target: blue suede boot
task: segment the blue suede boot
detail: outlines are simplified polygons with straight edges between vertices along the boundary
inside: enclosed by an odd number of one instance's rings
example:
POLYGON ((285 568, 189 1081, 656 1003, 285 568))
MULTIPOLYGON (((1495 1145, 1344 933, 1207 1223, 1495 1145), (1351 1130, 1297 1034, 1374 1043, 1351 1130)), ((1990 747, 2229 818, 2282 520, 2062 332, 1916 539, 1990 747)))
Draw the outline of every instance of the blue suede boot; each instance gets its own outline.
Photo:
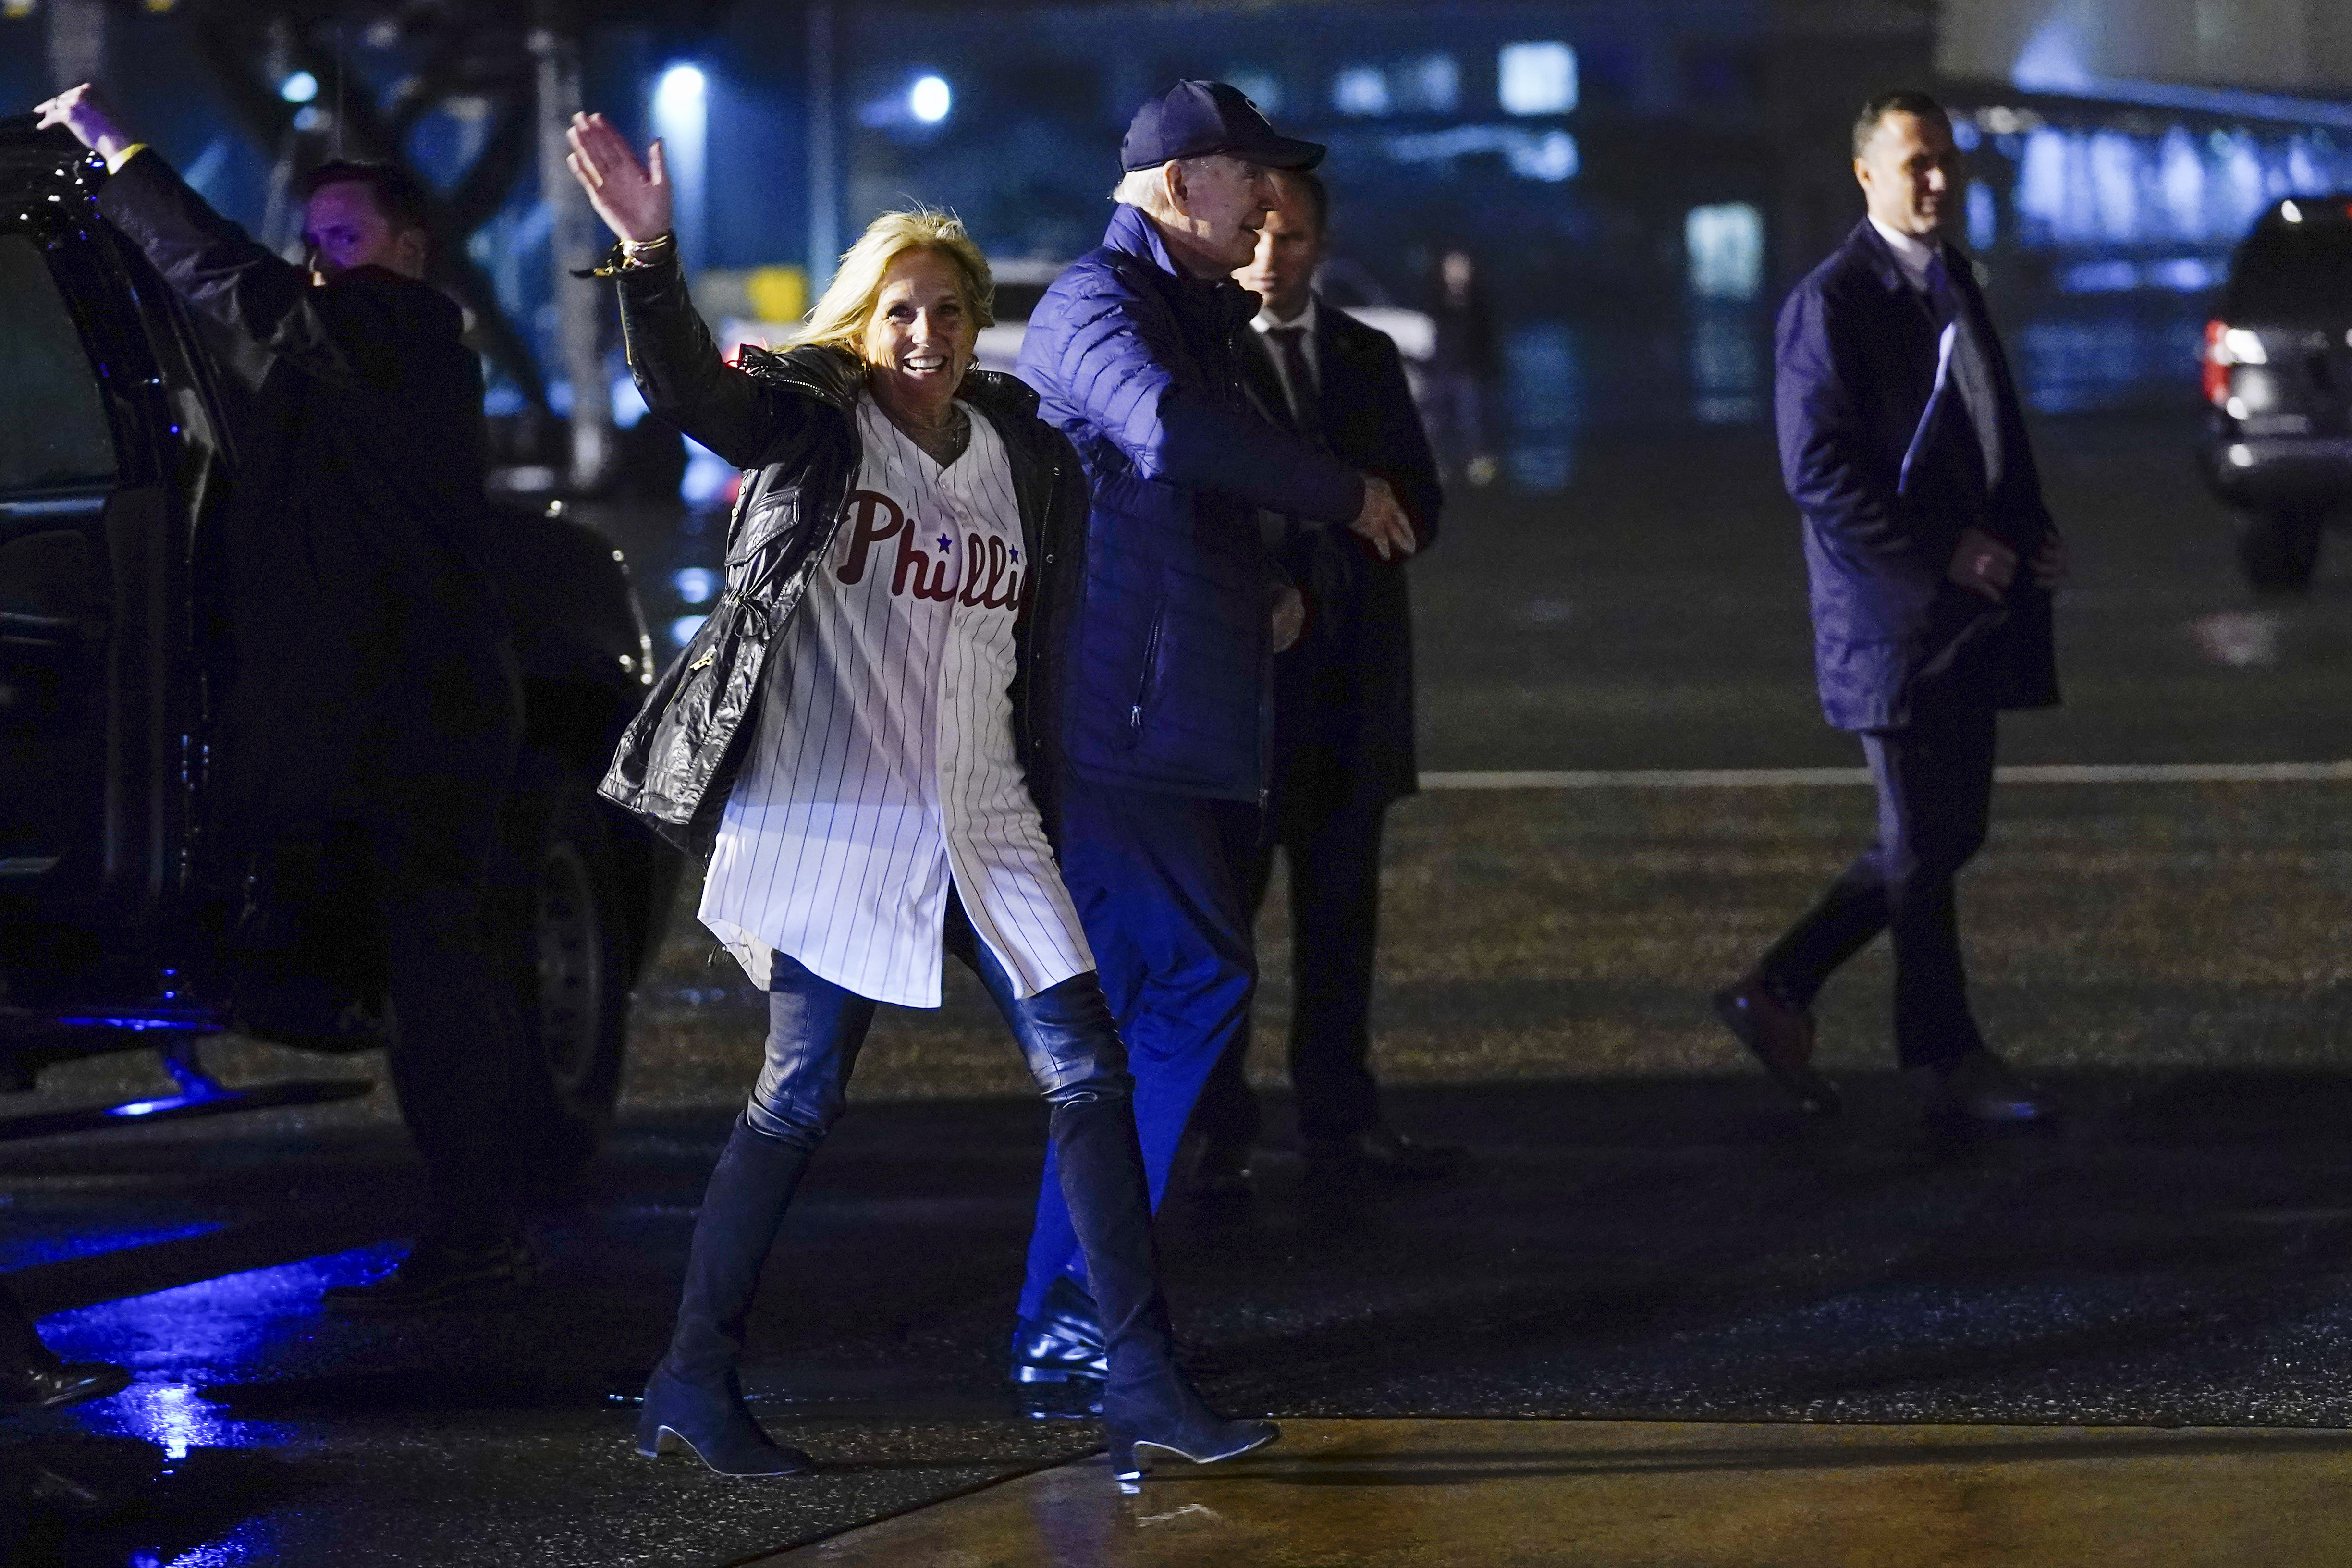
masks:
POLYGON ((1159 1450, 1202 1465, 1238 1456, 1276 1440, 1280 1430, 1272 1421, 1223 1419, 1206 1405, 1176 1363, 1152 1231, 1144 1170, 1130 1105, 1125 1095, 1086 1095, 1055 1105, 1051 1120, 1062 1190, 1083 1250, 1108 1359, 1102 1406, 1113 1472, 1123 1482, 1142 1479, 1141 1449, 1159 1450))
POLYGON ((751 1416, 741 1396, 737 1366, 761 1269, 812 1151, 755 1131, 740 1117, 712 1174, 693 1235, 679 1311, 671 1344, 646 1386, 636 1436, 637 1453, 653 1458, 683 1444, 711 1470, 724 1477, 785 1477, 812 1468, 808 1455, 773 1441, 751 1416))

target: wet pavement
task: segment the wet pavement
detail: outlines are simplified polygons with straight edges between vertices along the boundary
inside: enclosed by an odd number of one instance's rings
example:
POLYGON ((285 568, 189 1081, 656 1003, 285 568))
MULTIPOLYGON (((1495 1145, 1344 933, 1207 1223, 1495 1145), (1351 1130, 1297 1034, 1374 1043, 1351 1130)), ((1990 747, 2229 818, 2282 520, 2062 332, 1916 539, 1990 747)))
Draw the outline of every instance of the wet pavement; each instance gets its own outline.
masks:
MULTIPOLYGON (((2252 1430, 2352 1426, 2352 784, 2321 782, 2011 785, 1965 900, 1981 1012, 1997 1045, 2062 1089, 2074 1112, 2059 1134, 1973 1144, 1931 1139, 1887 1067, 1884 959, 1867 954, 1822 999, 1823 1059, 1851 1104, 1842 1123, 1798 1121, 1707 1020, 1705 997, 1840 864, 1868 825, 1868 794, 1850 786, 1433 793, 1399 809, 1391 842, 1378 1057, 1399 1125, 1472 1145, 1475 1170, 1428 1191, 1318 1191, 1279 1132, 1252 1205, 1223 1213, 1179 1201, 1165 1227, 1181 1329, 1205 1388, 1233 1410, 1306 1419, 1901 1423, 2244 1429, 2183 1455, 2278 1476, 2284 1510, 2336 1451, 2252 1430)), ((1014 1055, 963 975, 936 1015, 886 1010, 845 1120, 816 1167, 771 1268, 747 1381, 764 1419, 824 1461, 815 1477, 745 1485, 630 1454, 628 1399, 660 1345, 699 1187, 758 1059, 760 1001, 682 916, 641 998, 622 1121, 580 1190, 543 1219, 548 1282, 513 1311, 383 1323, 321 1316, 318 1291, 375 1266, 404 1232, 417 1176, 383 1090, 341 1104, 0 1146, 0 1261, 62 1351, 130 1362, 140 1381, 114 1401, 0 1425, 0 1538, 20 1560, 100 1563, 721 1563, 751 1561, 1013 1476, 1086 1489, 1090 1427, 1023 1419, 996 1382, 1044 1132, 1014 1055), (32 1457, 110 1479, 131 1500, 116 1520, 70 1531, 16 1519, 11 1479, 32 1457)), ((1853 754, 1812 713, 1791 524, 1753 431, 1591 453, 1560 497, 1477 497, 1420 572, 1426 765, 1448 769, 1843 766, 1853 754)), ((2188 480, 2185 423, 2082 419, 2043 426, 2042 450, 2082 572, 2062 621, 2073 707, 2011 721, 2006 755, 2018 762, 2303 761, 2345 756, 2352 573, 2332 565, 2310 602, 2263 605, 2237 587, 2219 516, 2188 480)), ((1747 1494, 1718 1467, 1629 1477, 1639 1447, 1854 1443, 1877 1458, 1821 1466, 1864 1490, 1890 1446, 2033 1445, 2032 1436, 1568 1426, 1556 1441, 1600 1458, 1503 1465, 1505 1491, 1540 1469, 1547 1513, 1597 1521, 1613 1496, 1693 1519, 1765 1518, 1811 1460, 1769 1461, 1747 1494)), ((1337 1498, 1363 1510, 1475 1506, 1478 1444, 1533 1454, 1524 1432, 1471 1439, 1408 1425, 1377 1436, 1337 1498), (1417 1490, 1381 1477, 1432 1450, 1456 1471, 1417 1490)), ((58 1068, 25 1110, 163 1088, 162 1073, 130 1058, 58 1068)), ((1609 1550, 1479 1561, 1712 1562, 1714 1546, 1622 1522, 1609 1550)), ((210 1055, 232 1082, 320 1073, 315 1058, 233 1041, 210 1055)), ((1288 994, 1278 908, 1268 918, 1259 1067, 1274 1064, 1288 994)), ((1158 1481, 1181 1530, 1223 1504, 1207 1478, 1158 1481)), ((1263 1464, 1323 1465, 1344 1430, 1307 1426, 1263 1464)), ((2079 1462, 2035 1449, 2010 1468, 2079 1462)))
POLYGON ((2337 1434, 2078 1427, 1824 1426, 1443 1420, 1295 1422, 1282 1448, 1123 1494, 1092 1460, 1034 1475, 768 1562, 856 1565, 954 1563, 959 1568, 1179 1568, 1246 1563, 1263 1568, 1496 1568, 1572 1563, 1590 1568, 1806 1568, 1822 1563, 1967 1563, 1971 1565, 2323 1563, 2340 1561, 2339 1496, 2352 1474, 2352 1439, 2337 1434))

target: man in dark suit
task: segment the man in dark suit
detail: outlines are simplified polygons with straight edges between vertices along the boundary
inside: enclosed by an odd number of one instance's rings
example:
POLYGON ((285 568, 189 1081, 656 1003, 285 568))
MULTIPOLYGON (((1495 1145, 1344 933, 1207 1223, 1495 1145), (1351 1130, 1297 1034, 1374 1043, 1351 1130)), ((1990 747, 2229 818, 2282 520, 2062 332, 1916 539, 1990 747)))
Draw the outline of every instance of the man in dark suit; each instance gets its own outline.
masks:
MULTIPOLYGON (((1410 613, 1403 556, 1382 561, 1342 530, 1263 511, 1260 519, 1270 550, 1305 596, 1307 623, 1297 642, 1275 659, 1274 749, 1264 833, 1245 873, 1253 910, 1264 903, 1277 846, 1290 867, 1295 1005, 1288 1056, 1303 1146, 1316 1174, 1442 1175, 1460 1163, 1461 1150, 1407 1139, 1385 1125, 1368 1061, 1382 826, 1389 803, 1415 790, 1410 613)), ((1279 201, 1260 229, 1255 257, 1234 277, 1263 300, 1239 356, 1247 391, 1271 422, 1392 486, 1422 550, 1434 541, 1441 500, 1433 458, 1393 342, 1317 298, 1310 285, 1327 247, 1328 193, 1311 171, 1282 171, 1275 176, 1279 201)), ((1196 1183, 1210 1194, 1240 1193, 1260 1116, 1244 1079, 1244 1031, 1218 1060, 1195 1112, 1196 1183)))
POLYGON ((1715 996, 1718 1017, 1810 1110, 1834 1110, 1836 1094, 1812 1068, 1812 1000, 1832 972, 1884 930, 1891 932, 1895 963, 1895 1037, 1899 1064, 1924 1094, 1934 1120, 2011 1125, 2047 1120, 2054 1108, 1986 1048, 1969 1005, 1954 907, 1954 878, 1986 837, 1999 710, 2056 703, 2050 594, 2066 573, 2064 550, 2044 506, 2013 383, 1969 260, 1944 234, 1962 191, 1949 117, 1926 94, 1895 91, 1871 100, 1853 127, 1853 166, 1868 211, 1842 247, 1799 284, 1781 309, 1776 337, 1776 415, 1785 485, 1802 512, 1820 695, 1829 723, 1860 734, 1878 797, 1878 838, 1744 977, 1715 996))
POLYGON ((304 182, 306 267, 288 263, 210 208, 157 153, 130 140, 86 84, 40 105, 43 125, 63 125, 108 163, 98 210, 185 301, 234 339, 233 369, 251 400, 221 574, 232 658, 217 722, 234 741, 213 784, 226 831, 257 868, 278 868, 290 845, 308 840, 358 861, 383 931, 389 996, 398 1026, 389 1062, 404 1111, 428 1168, 424 1234, 390 1277, 327 1291, 338 1310, 366 1312, 488 1302, 509 1297, 538 1274, 517 1208, 511 1069, 523 1047, 516 1000, 493 962, 485 929, 486 879, 521 734, 520 688, 483 556, 486 445, 479 360, 462 340, 459 307, 425 280, 429 248, 421 188, 389 164, 329 163, 304 182))

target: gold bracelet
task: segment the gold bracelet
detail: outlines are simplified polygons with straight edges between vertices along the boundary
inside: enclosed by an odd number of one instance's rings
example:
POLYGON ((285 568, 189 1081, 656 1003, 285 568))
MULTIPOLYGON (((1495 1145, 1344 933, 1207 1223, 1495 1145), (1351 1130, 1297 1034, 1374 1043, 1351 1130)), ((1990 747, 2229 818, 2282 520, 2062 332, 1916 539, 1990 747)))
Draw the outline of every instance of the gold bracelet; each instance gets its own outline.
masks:
POLYGON ((666 254, 675 247, 675 232, 666 232, 651 239, 641 241, 617 240, 603 264, 591 269, 574 271, 573 276, 581 278, 609 279, 623 271, 650 268, 668 258, 666 254))

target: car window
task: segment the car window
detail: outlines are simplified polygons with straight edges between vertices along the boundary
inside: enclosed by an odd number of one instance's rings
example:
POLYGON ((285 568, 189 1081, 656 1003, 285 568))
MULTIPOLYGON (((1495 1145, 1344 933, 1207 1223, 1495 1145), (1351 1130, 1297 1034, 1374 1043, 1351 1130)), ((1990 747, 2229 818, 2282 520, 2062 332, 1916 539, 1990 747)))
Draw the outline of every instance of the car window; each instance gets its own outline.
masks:
POLYGON ((41 254, 26 235, 0 234, 0 494, 84 486, 110 479, 117 473, 117 455, 98 383, 68 310, 41 254))
POLYGON ((2230 284, 2226 312, 2232 321, 2352 319, 2352 223, 2312 223, 2268 226, 2250 237, 2241 251, 2230 284))

